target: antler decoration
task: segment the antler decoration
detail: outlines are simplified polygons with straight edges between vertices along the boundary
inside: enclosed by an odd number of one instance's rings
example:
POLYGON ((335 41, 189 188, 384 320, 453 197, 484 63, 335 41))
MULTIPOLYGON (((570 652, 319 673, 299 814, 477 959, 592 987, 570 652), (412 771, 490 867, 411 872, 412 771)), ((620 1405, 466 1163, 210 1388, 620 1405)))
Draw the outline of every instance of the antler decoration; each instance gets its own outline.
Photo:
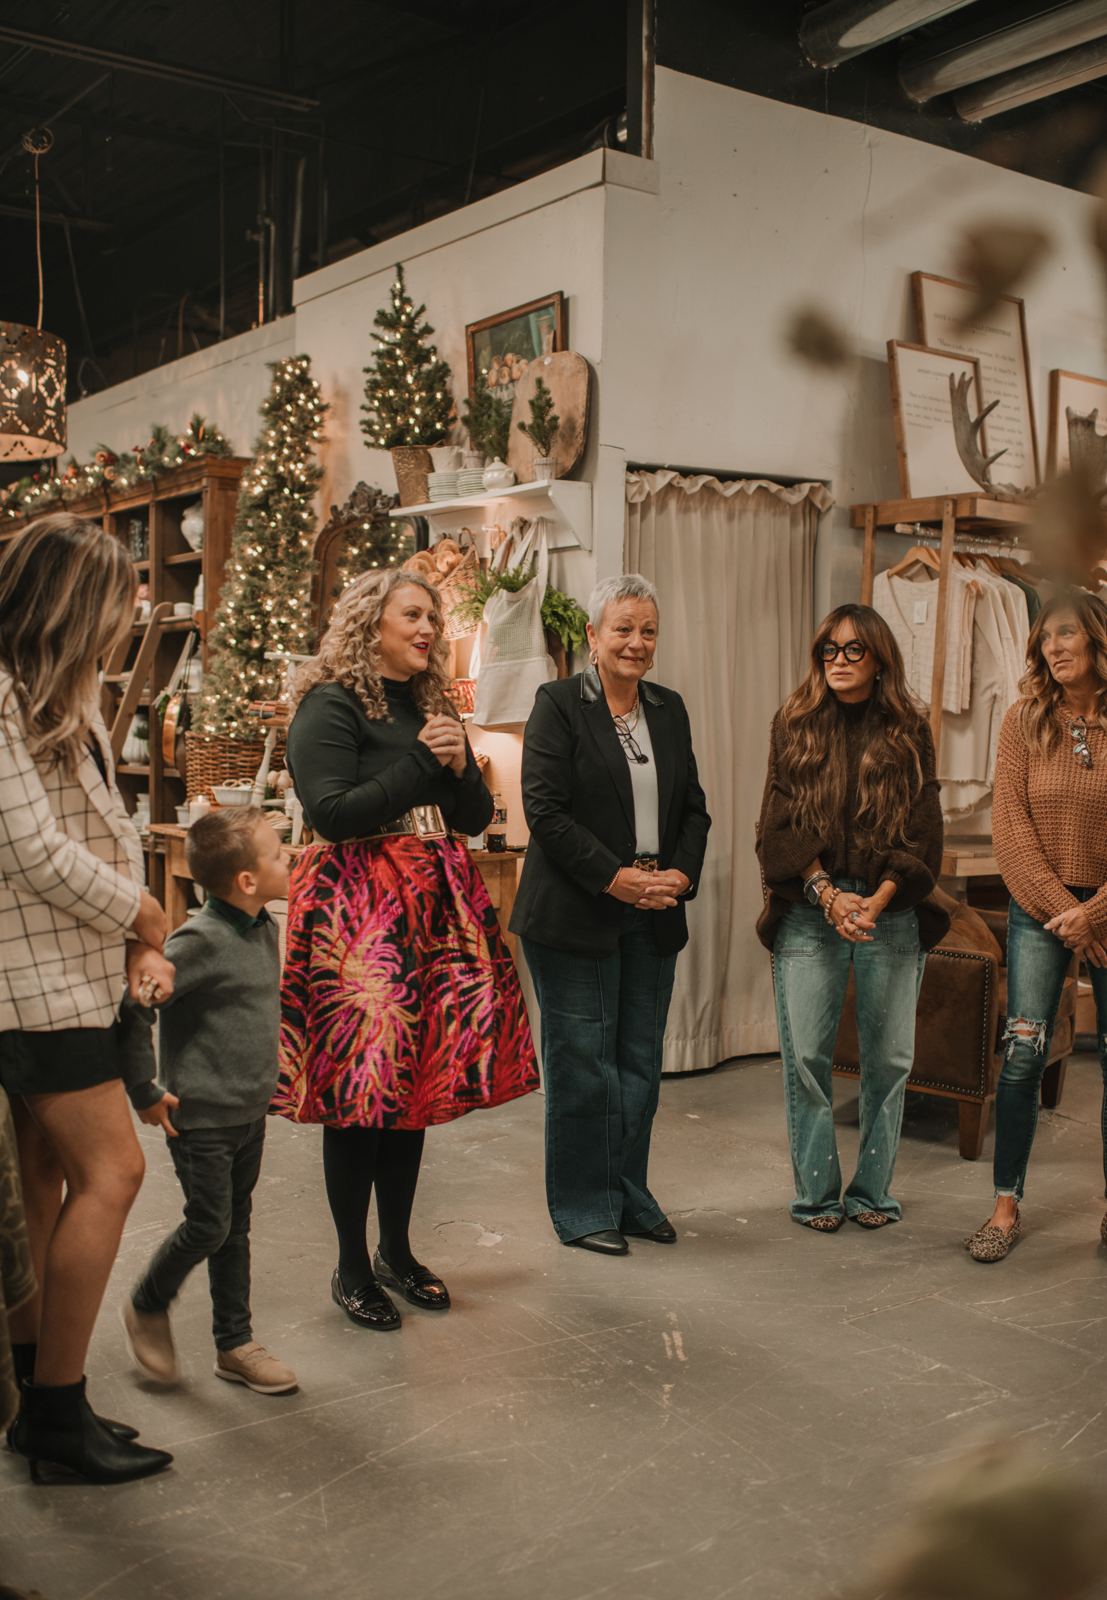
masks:
POLYGON ((1102 497, 1107 491, 1107 436, 1097 433, 1098 408, 1087 415, 1076 413, 1071 407, 1066 407, 1070 463, 1070 471, 1074 477, 1081 479, 1092 494, 1102 497))
POLYGON ((980 448, 979 432, 986 419, 999 403, 998 399, 992 401, 974 421, 969 415, 968 390, 973 379, 969 373, 963 373, 958 377, 951 371, 949 375, 949 383, 952 417, 956 446, 963 464, 973 480, 989 493, 995 493, 998 487, 992 483, 990 468, 1006 452, 1004 448, 985 458, 980 448))

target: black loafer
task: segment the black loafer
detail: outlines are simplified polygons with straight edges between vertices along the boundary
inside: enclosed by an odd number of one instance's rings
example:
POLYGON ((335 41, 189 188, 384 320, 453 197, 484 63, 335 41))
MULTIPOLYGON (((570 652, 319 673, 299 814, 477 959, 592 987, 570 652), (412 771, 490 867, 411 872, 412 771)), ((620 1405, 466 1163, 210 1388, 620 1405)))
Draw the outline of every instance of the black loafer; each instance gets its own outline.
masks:
POLYGON ((598 1253, 609 1255, 626 1255, 629 1251, 629 1247, 621 1232, 612 1228, 587 1234, 564 1243, 598 1253))
POLYGON ((448 1310, 451 1302, 448 1291, 442 1280, 424 1266, 417 1264, 411 1273, 401 1278, 388 1264, 378 1249, 373 1258, 373 1269, 378 1279, 399 1293, 410 1303, 422 1308, 448 1310))
POLYGON ((678 1237, 676 1230, 667 1218, 664 1218, 650 1229, 640 1230, 627 1226, 624 1221, 622 1232, 632 1237, 648 1239, 658 1242, 670 1244, 676 1242, 678 1237))
POLYGON ((336 1268, 332 1278, 331 1288, 332 1298, 351 1320, 359 1326, 378 1331, 389 1331, 401 1328, 401 1317, 392 1301, 373 1277, 350 1295, 345 1291, 336 1268))

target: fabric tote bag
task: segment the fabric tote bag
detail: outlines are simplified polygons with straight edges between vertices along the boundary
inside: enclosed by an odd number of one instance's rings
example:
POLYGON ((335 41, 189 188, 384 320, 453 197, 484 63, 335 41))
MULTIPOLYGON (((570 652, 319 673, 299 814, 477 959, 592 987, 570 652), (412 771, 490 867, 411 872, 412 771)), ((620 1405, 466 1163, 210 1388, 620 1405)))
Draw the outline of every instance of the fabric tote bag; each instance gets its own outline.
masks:
POLYGON ((499 591, 488 600, 484 612, 486 630, 476 682, 473 720, 479 727, 494 728, 524 723, 529 717, 538 687, 556 676, 556 665, 547 651, 541 609, 548 581, 549 561, 545 518, 536 518, 521 543, 512 551, 512 566, 519 567, 534 559, 535 575, 517 592, 499 591))

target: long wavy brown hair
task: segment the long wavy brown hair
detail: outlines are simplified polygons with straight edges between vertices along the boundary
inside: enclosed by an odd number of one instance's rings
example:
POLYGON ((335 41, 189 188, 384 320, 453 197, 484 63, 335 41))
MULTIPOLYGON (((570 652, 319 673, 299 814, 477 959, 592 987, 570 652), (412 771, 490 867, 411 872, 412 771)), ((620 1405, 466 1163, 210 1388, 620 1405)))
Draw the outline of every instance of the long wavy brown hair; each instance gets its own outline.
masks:
POLYGON ((11 541, 0 560, 0 664, 14 680, 2 710, 7 713, 14 695, 31 757, 75 775, 97 708, 99 692, 98 666, 133 620, 137 572, 121 542, 97 524, 65 512, 37 519, 11 541))
POLYGON ((1045 602, 1030 631, 1027 647, 1027 671, 1020 681, 1019 728, 1028 749, 1043 757, 1048 756, 1064 735, 1059 710, 1064 689, 1053 677, 1042 652, 1041 636, 1046 625, 1060 613, 1070 610, 1086 635, 1098 682, 1096 719, 1107 730, 1107 605, 1097 597, 1084 591, 1070 591, 1056 596, 1045 602))
POLYGON ((355 691, 370 720, 388 720, 389 713, 382 685, 379 653, 381 616, 391 596, 401 587, 412 586, 424 591, 433 601, 434 640, 428 652, 428 666, 412 678, 414 704, 428 716, 440 713, 457 718, 457 713, 449 698, 449 648, 444 636, 444 623, 439 592, 425 577, 415 571, 400 568, 366 573, 350 584, 337 601, 317 653, 292 673, 289 698, 294 708, 314 686, 333 682, 355 691))
POLYGON ((913 843, 906 833, 910 812, 923 787, 923 755, 929 741, 925 711, 907 684, 901 653, 885 620, 871 607, 847 603, 828 614, 814 635, 808 676, 782 706, 779 723, 782 740, 779 772, 782 783, 793 796, 795 826, 827 839, 839 827, 846 797, 847 763, 842 711, 828 684, 820 649, 844 621, 852 625, 855 635, 874 654, 879 666, 864 721, 870 735, 860 763, 857 826, 875 849, 913 843))

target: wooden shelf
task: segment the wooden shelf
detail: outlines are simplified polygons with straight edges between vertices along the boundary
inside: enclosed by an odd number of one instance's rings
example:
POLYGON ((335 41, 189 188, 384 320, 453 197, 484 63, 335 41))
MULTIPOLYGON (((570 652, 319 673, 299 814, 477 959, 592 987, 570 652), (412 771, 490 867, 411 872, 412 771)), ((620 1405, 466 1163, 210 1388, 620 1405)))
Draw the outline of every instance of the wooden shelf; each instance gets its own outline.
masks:
POLYGON ((165 566, 179 566, 203 563, 203 555, 202 551, 190 551, 174 556, 166 557, 165 566))
POLYGON ((117 775, 149 776, 151 771, 150 764, 128 763, 117 764, 116 771, 117 775))
MULTIPOLYGON (((1013 524, 1027 523, 1032 519, 1033 509, 1029 503, 1002 500, 980 493, 897 500, 875 503, 874 527, 881 529, 894 528, 897 523, 931 523, 941 528, 947 499, 954 503, 953 515, 956 521, 973 523, 976 528, 995 527, 1009 528, 1013 524)), ((850 507, 850 527, 865 528, 868 505, 860 504, 850 507)))

